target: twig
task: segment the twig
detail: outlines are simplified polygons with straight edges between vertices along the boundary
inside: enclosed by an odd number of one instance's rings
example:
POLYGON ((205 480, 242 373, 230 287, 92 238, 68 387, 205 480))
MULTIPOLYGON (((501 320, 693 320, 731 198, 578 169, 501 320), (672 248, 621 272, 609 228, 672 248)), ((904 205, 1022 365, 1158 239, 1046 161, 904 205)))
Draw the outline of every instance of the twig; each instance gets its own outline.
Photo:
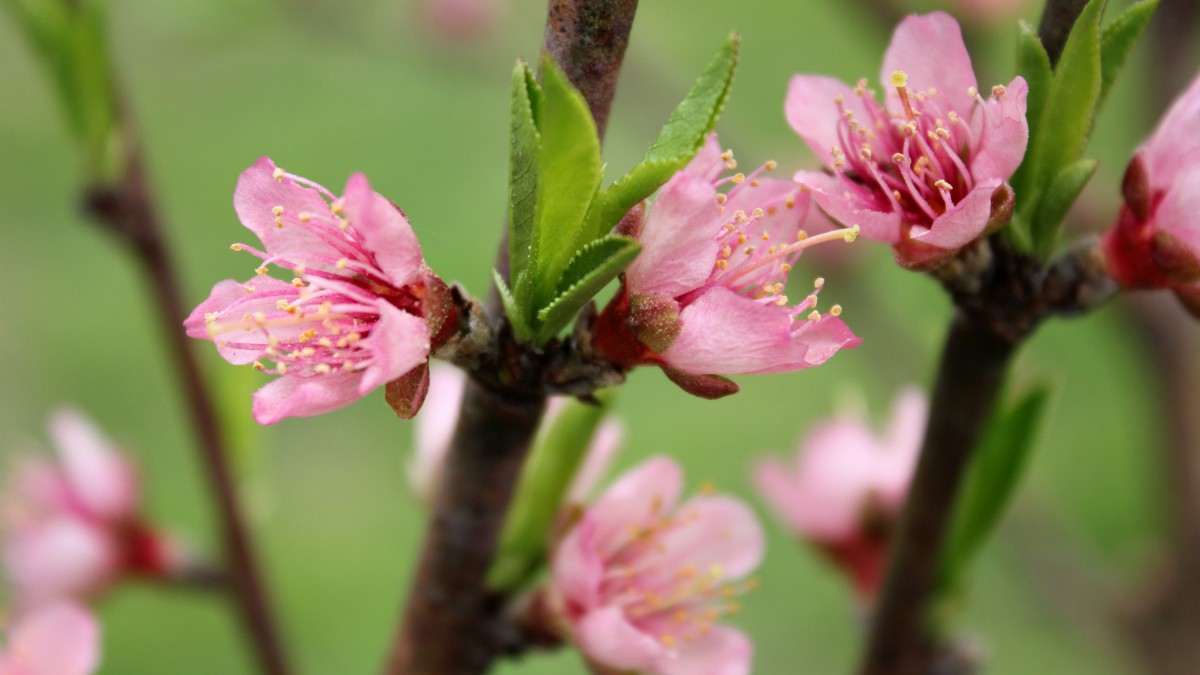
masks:
POLYGON ((270 675, 285 675, 289 672, 267 596, 252 550, 249 532, 239 505, 215 406, 199 365, 181 325, 188 313, 175 277, 163 226, 146 180, 140 151, 126 115, 120 121, 126 160, 124 173, 117 184, 94 186, 88 189, 85 200, 86 211, 128 245, 146 277, 158 309, 162 332, 166 336, 198 441, 198 447, 220 524, 226 565, 230 579, 229 585, 246 625, 261 668, 270 675))
POLYGON ((1038 35, 1046 50, 1052 65, 1057 63, 1076 20, 1090 0, 1048 0, 1044 8, 1038 31, 1038 35))
MULTIPOLYGON (((484 672, 496 657, 511 647, 511 627, 505 625, 504 598, 486 588, 486 576, 522 464, 544 408, 545 394, 539 384, 546 355, 514 343, 496 306, 494 293, 487 316, 499 325, 492 327, 491 368, 514 370, 510 373, 479 373, 469 382, 454 436, 402 623, 384 673, 396 675, 467 675, 484 672)), ((545 47, 586 99, 602 138, 637 5, 637 0, 549 0, 545 47)), ((496 269, 507 270, 506 245, 501 245, 496 269)))

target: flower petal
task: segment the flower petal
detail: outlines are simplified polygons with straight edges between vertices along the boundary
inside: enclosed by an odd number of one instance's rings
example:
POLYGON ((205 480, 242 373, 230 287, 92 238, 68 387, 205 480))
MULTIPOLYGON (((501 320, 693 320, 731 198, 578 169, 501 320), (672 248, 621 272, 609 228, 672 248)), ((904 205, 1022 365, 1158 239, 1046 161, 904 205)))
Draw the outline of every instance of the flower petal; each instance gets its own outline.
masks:
MULTIPOLYGON (((1197 216, 1200 212, 1200 155, 1188 166, 1180 168, 1175 181, 1167 191, 1153 217, 1156 230, 1166 233, 1174 238, 1181 244, 1188 246, 1200 256, 1200 220, 1197 216)), ((1198 117, 1196 133, 1200 135, 1200 117, 1198 117)))
POLYGON ((58 517, 8 533, 3 552, 5 571, 15 592, 18 611, 24 611, 64 598, 85 596, 100 590, 114 578, 119 568, 119 545, 106 530, 73 517, 58 517))
POLYGON ((935 12, 925 15, 909 15, 896 28, 884 57, 880 80, 888 91, 889 109, 898 112, 904 111, 889 80, 893 72, 902 70, 907 76, 909 92, 924 92, 933 87, 949 106, 944 112, 956 111, 961 115, 971 109, 973 101, 968 95, 968 90, 977 86, 971 60, 963 41, 960 27, 956 20, 944 12, 935 12))
POLYGON ((672 297, 678 296, 701 285, 711 274, 719 247, 715 236, 723 217, 716 201, 717 193, 709 181, 685 172, 679 172, 662 188, 647 214, 641 233, 642 251, 626 272, 626 284, 632 293, 656 292, 672 297))
POLYGON ((427 359, 430 351, 430 337, 427 323, 421 318, 399 309, 384 300, 377 300, 376 304, 380 317, 362 344, 371 351, 373 358, 372 364, 365 370, 359 385, 358 395, 364 395, 379 386, 400 377, 427 359))
POLYGON ((1028 87, 1023 77, 1017 76, 1006 88, 1002 97, 989 99, 985 104, 986 116, 981 118, 981 138, 970 165, 972 176, 977 183, 992 179, 1008 180, 1023 161, 1029 138, 1029 129, 1026 114, 1026 103, 1028 87))
POLYGON ((15 675, 88 675, 98 668, 100 647, 100 630, 97 622, 84 608, 71 604, 58 604, 29 615, 15 624, 10 634, 7 658, 0 662, 0 666, 9 666, 3 671, 15 675))
POLYGON ((798 454, 798 466, 791 504, 793 523, 805 537, 819 541, 837 542, 852 538, 858 531, 860 518, 870 492, 875 486, 879 467, 884 458, 877 439, 863 423, 853 420, 836 420, 816 427, 806 438, 798 454))
POLYGON ((605 419, 599 426, 592 439, 583 462, 577 471, 567 492, 566 502, 583 503, 603 477, 624 440, 624 425, 615 419, 605 419))
POLYGON ((753 472, 754 483, 760 496, 789 527, 799 531, 804 518, 803 512, 804 502, 799 497, 795 488, 796 480, 790 467, 777 457, 767 457, 760 460, 755 464, 753 472))
MULTIPOLYGON (((276 304, 281 300, 292 302, 299 297, 299 290, 291 284, 268 276, 259 276, 244 284, 225 279, 214 286, 209 297, 194 310, 184 324, 190 337, 213 340, 221 357, 233 365, 246 365, 264 357, 270 339, 267 333, 244 318, 261 312, 268 315, 280 313, 276 304), (213 314, 214 319, 211 323, 205 318, 213 314)), ((305 329, 297 323, 290 326, 275 326, 270 333, 278 339, 293 338, 305 329)))
POLYGON ((254 394, 253 410, 254 418, 259 424, 270 425, 288 417, 311 417, 344 407, 360 398, 359 384, 363 376, 362 372, 352 372, 342 374, 301 377, 282 376, 264 386, 254 394))
POLYGON ((397 288, 416 282, 423 273, 424 267, 421 250, 417 239, 405 215, 391 202, 371 189, 363 173, 356 173, 349 178, 344 191, 344 213, 351 226, 361 237, 363 248, 371 254, 376 264, 397 288))
POLYGON ((895 244, 901 240, 901 215, 893 211, 879 211, 848 193, 840 178, 821 173, 801 171, 795 175, 795 180, 808 188, 814 201, 829 217, 847 227, 859 224, 861 236, 874 241, 895 244))
POLYGON ((670 656, 670 651, 659 641, 640 631, 629 622, 619 607, 605 607, 585 614, 576 627, 576 640, 579 647, 589 658, 608 667, 624 671, 656 670, 659 664, 670 656))
POLYGON ((94 424, 80 413, 71 409, 60 409, 51 415, 49 432, 62 459, 63 472, 74 494, 94 518, 110 521, 121 521, 134 516, 139 498, 137 480, 133 468, 94 424))
POLYGON ((837 131, 841 114, 836 102, 840 98, 847 111, 853 113, 856 118, 861 120, 870 119, 853 87, 835 78, 812 75, 797 75, 790 80, 785 106, 785 115, 793 130, 803 139, 817 159, 825 166, 832 166, 834 159, 832 149, 843 147, 837 131))
POLYGON ((1177 175, 1186 167, 1194 163, 1200 152, 1200 76, 1175 101, 1141 151, 1146 162, 1152 189, 1157 191, 1169 189, 1177 180, 1177 175))
POLYGON ((682 472, 678 464, 670 458, 660 456, 649 459, 626 473, 608 488, 600 498, 586 513, 594 520, 596 531, 596 544, 602 555, 606 555, 620 547, 627 538, 631 527, 639 527, 652 523, 674 508, 682 491, 682 472))
POLYGON ((408 466, 409 482, 425 503, 430 503, 436 485, 457 424, 466 383, 466 375, 458 368, 442 364, 432 364, 430 370, 430 385, 422 411, 416 417, 414 423, 414 452, 408 466))
POLYGON ((573 616, 578 612, 589 612, 600 605, 600 590, 604 574, 604 564, 596 545, 596 523, 586 513, 559 545, 554 555, 551 570, 553 588, 566 601, 568 613, 573 616))
POLYGON ((977 239, 987 227, 992 213, 992 195, 1002 182, 998 179, 992 179, 978 184, 952 208, 948 210, 933 221, 931 229, 911 237, 922 243, 946 249, 955 249, 963 247, 977 239))
POLYGON ((762 527, 753 512, 744 502, 727 496, 696 496, 679 507, 675 515, 676 527, 665 532, 658 541, 655 572, 645 574, 650 587, 656 587, 654 577, 668 577, 661 580, 664 586, 669 587, 683 565, 689 565, 702 572, 720 569, 719 583, 741 579, 759 566, 765 553, 765 537, 762 527))
POLYGON ((658 671, 659 675, 750 675, 754 650, 753 643, 744 633, 731 627, 716 625, 695 640, 683 643, 677 650, 677 658, 664 662, 658 671))
POLYGON ((233 204, 239 220, 260 239, 266 252, 273 255, 301 252, 326 256, 337 260, 342 253, 315 233, 312 227, 299 219, 301 213, 320 219, 332 219, 329 205, 318 189, 301 185, 287 175, 279 174, 279 178, 275 178, 278 168, 270 158, 264 156, 240 175, 235 190, 233 204))
POLYGON ((711 183, 719 178, 726 168, 726 161, 723 156, 723 151, 719 143, 716 133, 712 133, 706 139, 704 144, 691 161, 684 167, 684 171, 699 177, 711 183))

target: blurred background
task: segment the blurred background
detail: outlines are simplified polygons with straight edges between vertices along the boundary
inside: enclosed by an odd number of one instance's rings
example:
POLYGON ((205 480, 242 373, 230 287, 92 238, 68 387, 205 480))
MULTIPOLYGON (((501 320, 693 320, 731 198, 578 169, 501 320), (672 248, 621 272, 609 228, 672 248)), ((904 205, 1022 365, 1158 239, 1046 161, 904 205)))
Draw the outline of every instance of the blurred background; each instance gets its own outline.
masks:
MULTIPOLYGON (((227 246, 249 238, 230 207, 235 179, 261 155, 338 191, 349 173, 364 170, 377 190, 406 210, 434 270, 484 295, 505 206, 510 71, 515 56, 534 57, 541 44, 543 2, 495 0, 486 18, 451 16, 433 21, 419 3, 372 0, 124 0, 109 2, 111 49, 137 118, 189 302, 195 305, 223 277, 248 278, 256 262, 227 246)), ((81 168, 50 85, 9 18, 0 13, 0 265, 9 281, 0 286, 0 451, 7 460, 44 438, 45 412, 64 401, 83 408, 141 462, 150 517, 211 549, 210 506, 147 292, 122 248, 78 214, 81 168)), ((1049 381, 1056 393, 1032 466, 1008 515, 978 561, 959 627, 981 639, 995 673, 1130 673, 1135 660, 1112 620, 1114 608, 1153 567, 1163 533, 1160 409, 1146 348, 1121 301, 1081 320, 1050 322, 1018 358, 1015 384, 1049 381)), ((209 345, 198 344, 243 430, 238 464, 280 616, 299 667, 305 673, 375 673, 395 627, 426 516, 405 481, 412 426, 395 418, 379 393, 343 411, 257 430, 249 424, 249 393, 266 379, 221 363, 209 345)), ((815 251, 792 276, 799 287, 826 276, 823 304, 839 303, 864 344, 814 371, 741 379, 743 393, 715 404, 682 395, 654 368, 634 372, 616 404, 629 429, 620 467, 660 452, 678 456, 694 486, 711 480, 721 489, 751 498, 749 467, 764 452, 791 453, 804 431, 842 406, 861 400, 880 425, 899 386, 930 383, 951 307, 932 280, 896 267, 887 248, 861 241, 850 251, 815 251)), ((875 80, 891 26, 868 13, 871 2, 642 2, 610 123, 604 154, 614 177, 634 163, 730 29, 743 35, 743 62, 719 132, 745 168, 775 158, 785 175, 814 161, 781 115, 788 78, 799 71, 875 80)), ((737 622, 756 640, 758 673, 846 673, 857 656, 860 634, 849 590, 834 571, 763 511, 771 539, 759 591, 746 596, 737 622)), ((99 606, 105 630, 103 673, 251 673, 234 615, 219 597, 132 584, 107 596, 99 606)), ((1124 163, 1157 118, 1152 37, 1141 43, 1097 127, 1091 154, 1103 162, 1078 219, 1083 229, 1104 230, 1113 220, 1124 163)), ((968 31, 982 86, 1011 80, 1017 17, 1037 23, 1037 1, 968 31)), ((500 673, 583 674, 576 656, 567 651, 502 665, 500 673)))

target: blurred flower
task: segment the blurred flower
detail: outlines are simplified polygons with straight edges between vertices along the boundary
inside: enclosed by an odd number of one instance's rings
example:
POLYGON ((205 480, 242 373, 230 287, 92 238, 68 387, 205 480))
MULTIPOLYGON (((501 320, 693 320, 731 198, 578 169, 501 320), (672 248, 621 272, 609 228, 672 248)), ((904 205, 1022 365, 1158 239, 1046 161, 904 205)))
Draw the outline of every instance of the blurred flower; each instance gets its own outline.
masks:
POLYGON ((740 581, 760 564, 764 551, 764 534, 752 511, 743 503, 730 497, 701 495, 679 504, 682 482, 681 470, 673 460, 661 456, 647 461, 618 479, 583 515, 554 552, 549 595, 564 631, 590 661, 620 671, 644 671, 661 675, 748 675, 754 646, 742 632, 716 622, 719 617, 739 610, 732 598, 754 584, 740 581))
POLYGON ((7 646, 0 650, 0 675, 87 675, 96 671, 98 667, 100 646, 100 631, 97 621, 83 608, 73 604, 56 604, 41 609, 19 619, 8 632, 7 646))
MULTIPOLYGON (((414 440, 415 450, 409 463, 408 472, 411 487, 422 503, 427 505, 433 502, 458 419, 467 378, 463 371, 455 367, 442 364, 432 364, 429 392, 422 414, 415 419, 414 440)), ((568 490, 567 501, 575 503, 582 502, 603 475, 621 443, 624 433, 622 424, 613 417, 606 417, 600 424, 593 436, 585 458, 568 490)), ((540 437, 552 425, 566 402, 566 397, 550 397, 538 433, 540 437)))
POLYGON ((1200 207, 1200 77, 1170 107, 1151 138, 1135 154, 1126 172, 1123 188, 1125 201, 1116 226, 1104 236, 1103 247, 1109 274, 1124 288, 1168 288, 1173 290, 1191 313, 1200 319, 1200 207))
POLYGON ((798 75, 792 79, 785 108, 789 123, 833 174, 801 171, 794 177, 807 188, 820 208, 836 221, 860 226, 863 236, 893 245, 898 262, 910 267, 930 267, 1001 225, 1010 218, 1014 198, 1006 183, 1022 161, 1028 141, 1028 125, 1025 117, 1027 84, 1018 76, 1007 86, 995 86, 989 100, 981 98, 957 21, 943 13, 908 17, 898 26, 884 58, 882 80, 889 91, 885 106, 878 103, 864 78, 854 87, 824 76, 798 75))
POLYGON ((853 240, 856 230, 846 229, 809 237, 800 229, 809 201, 793 181, 759 178, 762 171, 774 168, 773 161, 749 175, 721 176, 736 165, 730 152, 722 152, 714 134, 693 161, 663 186, 643 223, 634 228, 644 250, 625 273, 622 288, 597 321, 596 345, 606 357, 626 365, 659 364, 673 381, 696 395, 715 397, 737 391, 733 384, 705 377, 710 374, 767 373, 798 370, 823 363, 840 349, 857 346, 861 342, 839 318, 839 305, 824 315, 817 311, 815 291, 793 307, 783 293, 790 270, 803 249, 826 240, 853 240), (719 186, 734 184, 726 194, 718 192, 719 186))
MULTIPOLYGON (((247 251, 263 260, 256 279, 243 284, 228 279, 217 284, 209 297, 184 322, 190 337, 213 340, 221 356, 234 365, 252 364, 261 371, 281 375, 254 395, 254 417, 260 424, 271 424, 283 418, 311 416, 344 407, 381 385, 406 378, 426 379, 428 355, 452 328, 453 309, 444 285, 426 266, 416 238, 404 214, 388 200, 372 190, 362 173, 351 176, 340 199, 318 184, 286 173, 265 156, 240 176, 233 200, 240 221, 263 241, 264 252, 244 244, 234 244, 234 251, 247 251), (296 276, 289 282, 265 276, 269 264, 285 268, 296 276), (273 366, 262 365, 264 358, 275 361, 273 366)), ((405 402, 412 415, 419 408, 424 386, 406 387, 418 400, 405 402)))
POLYGON ((1018 15, 1030 4, 1028 0, 953 0, 952 4, 958 13, 972 23, 983 24, 990 24, 1002 22, 1018 15))
POLYGON ((50 433, 59 455, 59 463, 33 458, 26 460, 10 481, 4 495, 4 565, 18 611, 26 611, 63 599, 92 597, 127 575, 141 575, 160 578, 173 575, 183 563, 181 550, 140 520, 140 490, 134 467, 93 424, 78 412, 62 409, 51 416, 50 433))
POLYGON ((489 33, 497 21, 502 0, 421 0, 421 10, 425 25, 439 37, 451 40, 464 42, 480 38, 489 33))
POLYGON ((762 459, 755 468, 755 481, 764 499, 796 534, 819 547, 850 579, 861 598, 870 600, 882 579, 890 530, 902 509, 921 446, 927 417, 927 405, 922 392, 910 387, 897 396, 887 434, 878 437, 863 420, 838 418, 815 428, 808 435, 797 453, 794 467, 776 458, 762 459))

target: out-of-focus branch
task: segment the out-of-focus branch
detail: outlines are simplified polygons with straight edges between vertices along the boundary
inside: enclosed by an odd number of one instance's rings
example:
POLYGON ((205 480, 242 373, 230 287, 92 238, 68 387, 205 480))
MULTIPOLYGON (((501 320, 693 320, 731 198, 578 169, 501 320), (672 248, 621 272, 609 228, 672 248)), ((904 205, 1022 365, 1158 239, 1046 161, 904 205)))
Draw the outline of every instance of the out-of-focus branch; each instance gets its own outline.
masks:
POLYGON ((1038 34, 1046 50, 1052 65, 1056 64, 1063 51, 1068 37, 1077 19, 1090 0, 1047 0, 1039 25, 1038 34))
MULTIPOLYGON (((514 344, 493 292, 487 316, 493 323, 493 343, 482 357, 491 360, 494 372, 475 378, 468 385, 417 570, 410 589, 409 601, 385 671, 397 675, 466 675, 484 672, 496 657, 511 648, 515 630, 503 612, 506 598, 487 589, 486 577, 516 484, 545 404, 543 377, 548 355, 529 351, 528 345, 514 344)), ((544 46, 586 99, 602 139, 637 5, 636 0, 549 0, 544 46)), ((507 246, 501 243, 496 269, 507 270, 507 246)))

